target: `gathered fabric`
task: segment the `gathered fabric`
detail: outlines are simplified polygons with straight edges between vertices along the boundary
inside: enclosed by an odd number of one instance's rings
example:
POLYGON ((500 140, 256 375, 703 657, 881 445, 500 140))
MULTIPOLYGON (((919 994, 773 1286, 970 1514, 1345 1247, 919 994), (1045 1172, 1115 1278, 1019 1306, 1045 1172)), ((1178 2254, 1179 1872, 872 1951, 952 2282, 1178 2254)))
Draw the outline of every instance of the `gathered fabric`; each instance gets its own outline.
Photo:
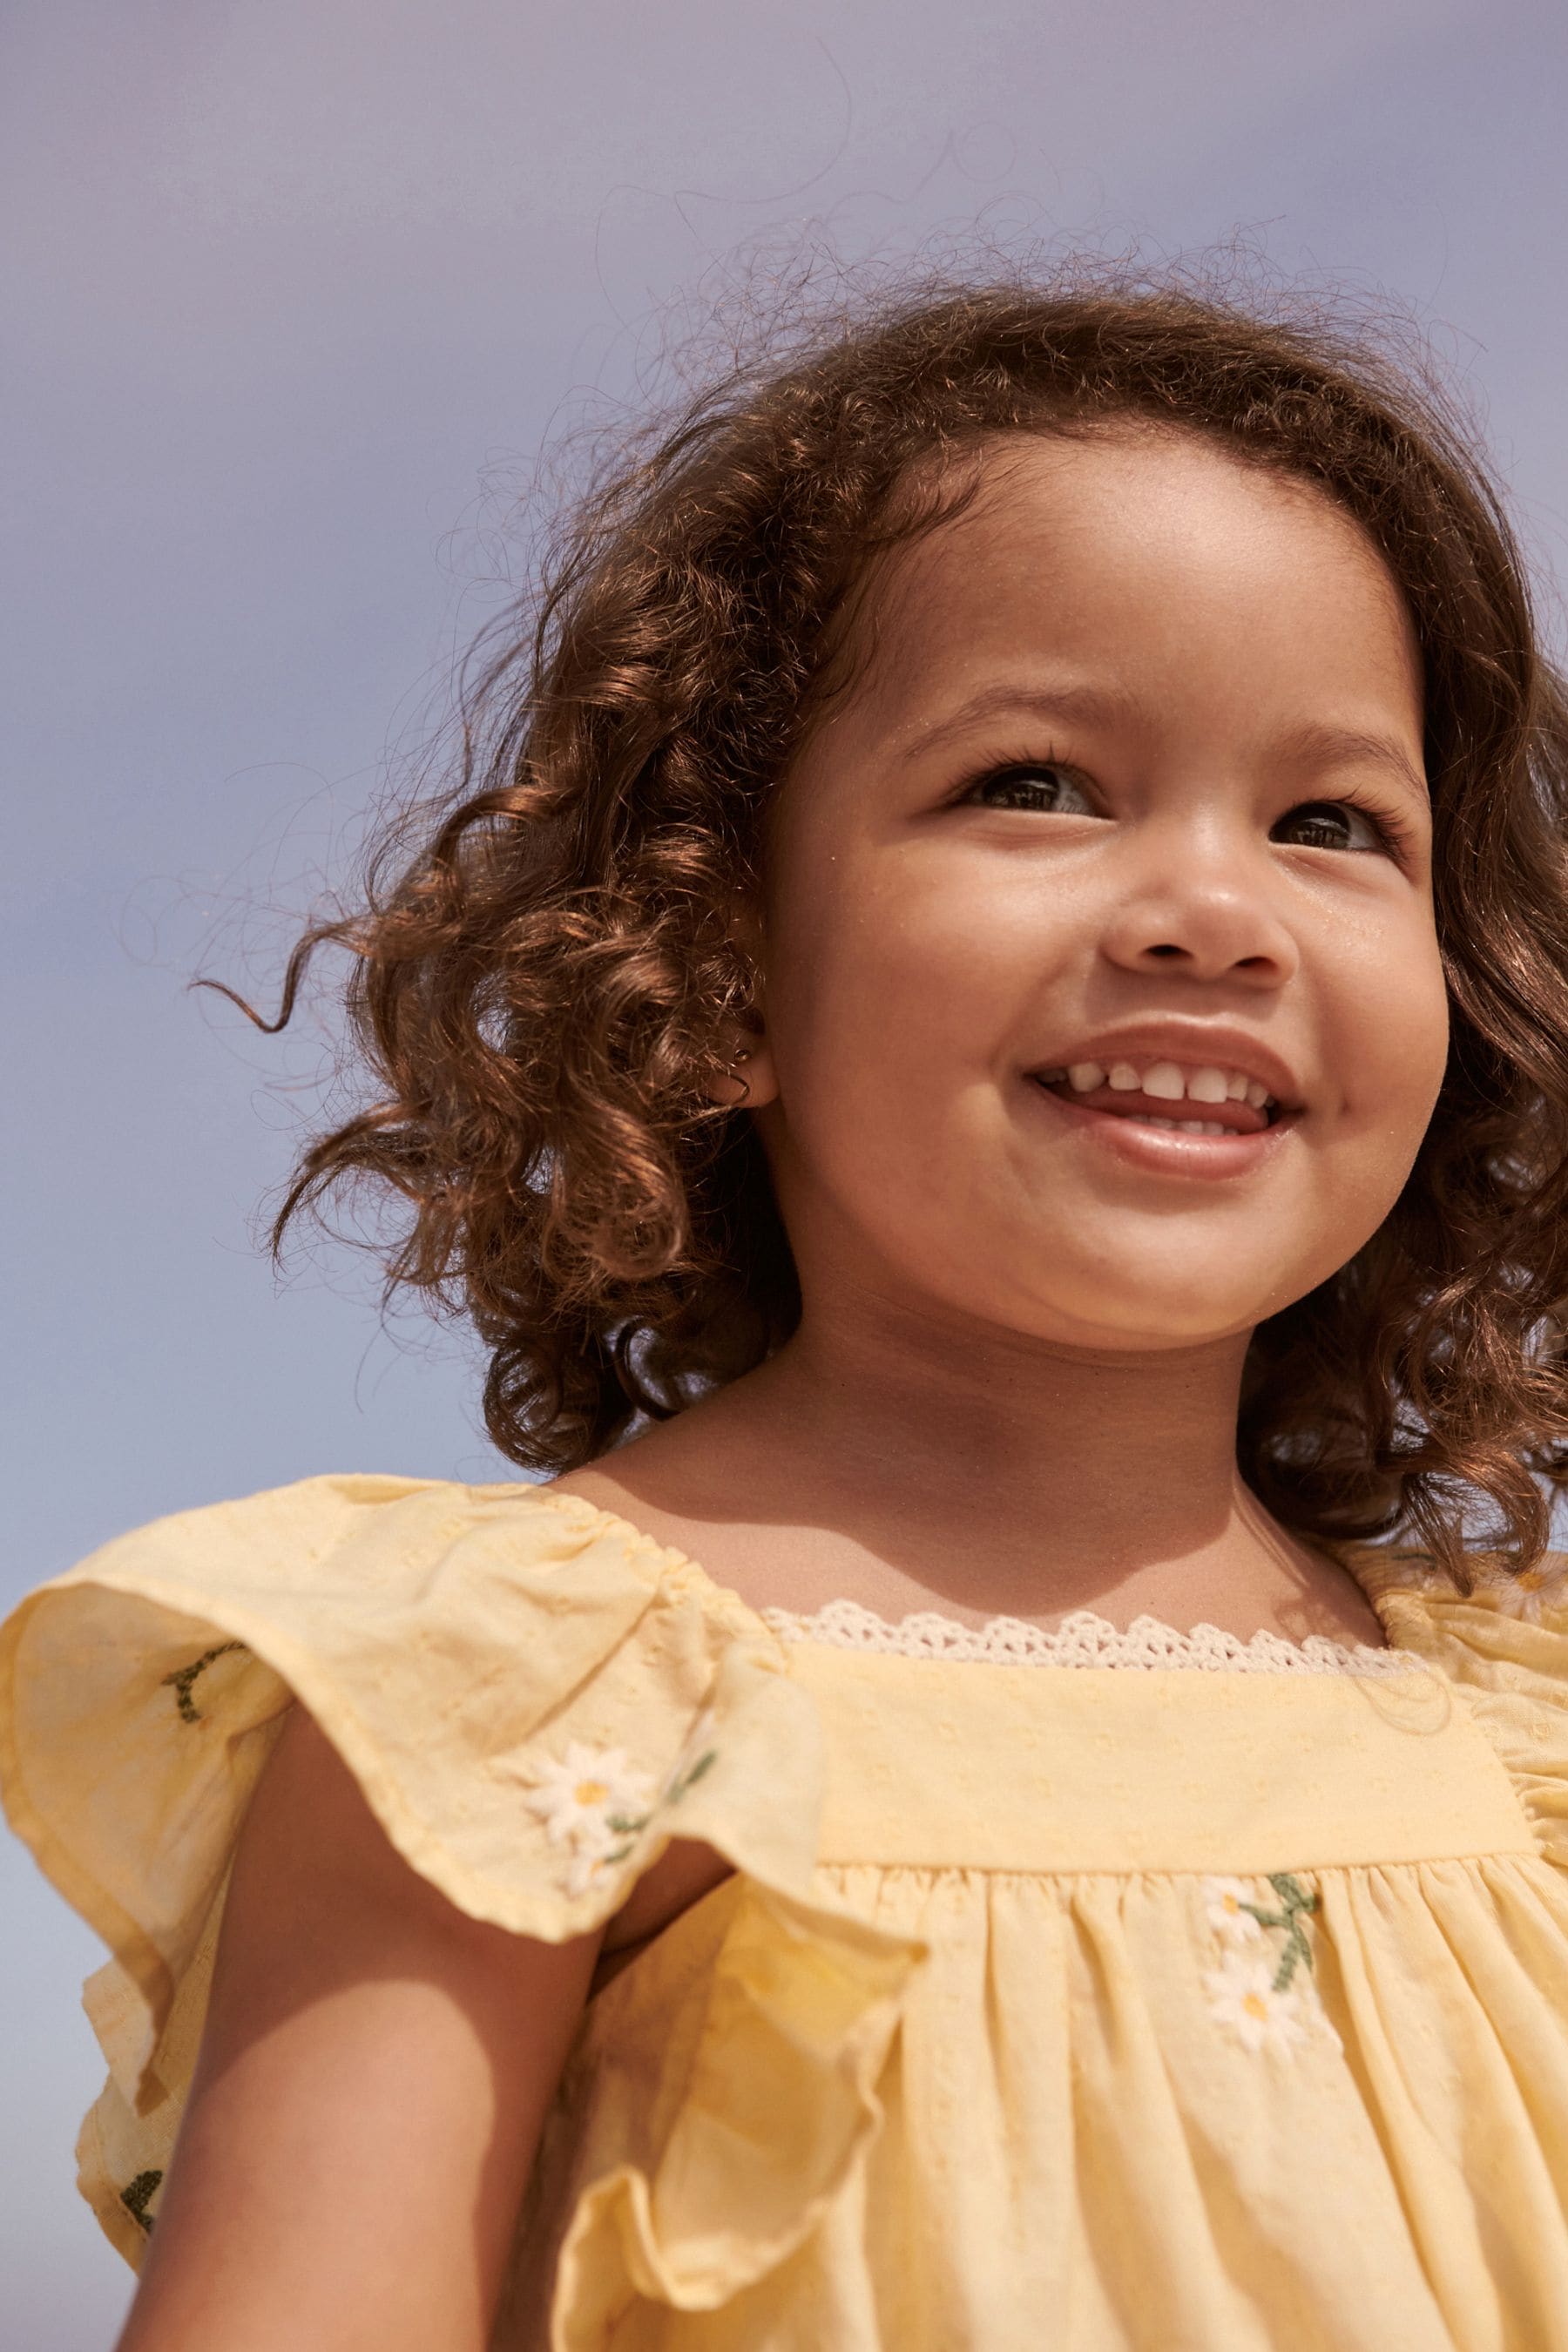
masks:
POLYGON ((582 1498, 535 1487, 339 1476, 180 1515, 125 1537, 28 1597, 0 1630, 0 1780, 11 1822, 112 1953, 85 1996, 110 2074, 78 2142, 80 2186, 110 2239, 133 2263, 145 2249, 195 2058, 233 1845, 258 1775, 293 1703, 322 1726, 398 1852, 462 1910, 516 1932, 558 1941, 608 1921, 673 1837, 712 1844, 733 1872, 617 1970, 589 2000, 541 2142, 491 2343, 506 2352, 1249 2352, 1289 2343, 1294 2352, 1568 2352, 1568 1560, 1459 1596, 1414 1554, 1345 1548, 1387 1633, 1386 1651, 1074 1619, 1055 1636, 1003 1621, 982 1634, 928 1614, 892 1628, 846 1601, 809 1618, 751 1610, 691 1560, 582 1498))

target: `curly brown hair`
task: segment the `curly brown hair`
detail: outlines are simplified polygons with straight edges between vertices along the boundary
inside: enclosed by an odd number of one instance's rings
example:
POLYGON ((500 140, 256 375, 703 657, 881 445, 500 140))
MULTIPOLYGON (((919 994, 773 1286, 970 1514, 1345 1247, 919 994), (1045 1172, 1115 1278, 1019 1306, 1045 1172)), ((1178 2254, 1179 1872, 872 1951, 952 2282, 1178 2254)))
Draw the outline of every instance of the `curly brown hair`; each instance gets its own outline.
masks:
POLYGON ((312 928, 289 960, 282 1020, 312 950, 330 940, 352 951, 347 1010, 374 1096, 305 1151, 274 1232, 345 1179, 370 1179, 407 1209, 385 1247, 386 1282, 469 1317, 489 1352, 484 1415, 497 1446, 531 1472, 566 1471, 755 1365, 791 1334, 801 1310, 794 1265, 752 1120, 710 1098, 749 996, 731 910, 761 883, 768 802, 826 692, 836 634, 870 552, 938 522, 957 494, 897 495, 997 434, 1080 433, 1134 417, 1203 435, 1243 459, 1316 484, 1363 524, 1405 594, 1424 655, 1438 933, 1454 1020, 1451 1055, 1436 1112, 1402 1197, 1377 1234, 1338 1275, 1258 1328, 1247 1358, 1237 1442, 1243 1475, 1286 1526, 1330 1539, 1405 1533, 1467 1583, 1468 1517, 1488 1497, 1493 1550, 1518 1570, 1539 1559, 1568 1461, 1563 1312, 1568 1291, 1568 699, 1536 641, 1526 569, 1472 435, 1431 375, 1326 317, 1176 282, 1079 274, 885 289, 718 377, 624 446, 562 516, 535 582, 464 689, 462 752, 453 789, 383 842, 358 911, 312 928))

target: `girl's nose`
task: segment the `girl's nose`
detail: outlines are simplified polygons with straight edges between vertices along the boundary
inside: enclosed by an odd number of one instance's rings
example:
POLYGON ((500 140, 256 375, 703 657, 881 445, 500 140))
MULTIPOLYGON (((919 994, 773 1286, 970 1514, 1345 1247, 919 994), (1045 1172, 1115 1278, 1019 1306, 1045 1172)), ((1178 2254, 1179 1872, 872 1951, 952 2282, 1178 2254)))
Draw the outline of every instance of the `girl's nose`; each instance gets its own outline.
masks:
POLYGON ((1238 845, 1174 845, 1168 842, 1130 877, 1106 927, 1102 946, 1111 961, 1131 971, 1181 972, 1195 980, 1229 981, 1265 990, 1278 989, 1294 974, 1300 961, 1299 946, 1275 903, 1266 861, 1258 861, 1238 845))

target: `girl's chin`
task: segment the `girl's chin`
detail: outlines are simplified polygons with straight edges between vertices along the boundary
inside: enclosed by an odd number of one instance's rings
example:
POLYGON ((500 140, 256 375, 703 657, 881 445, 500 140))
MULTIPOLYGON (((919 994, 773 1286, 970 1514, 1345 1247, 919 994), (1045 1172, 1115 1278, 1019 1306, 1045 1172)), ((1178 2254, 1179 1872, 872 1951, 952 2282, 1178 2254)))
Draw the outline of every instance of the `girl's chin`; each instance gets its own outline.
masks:
POLYGON ((1235 1216, 1209 1221, 1196 1214, 1155 1220, 1087 1199, 1075 1217, 1071 1197, 1052 1204, 1051 1217, 1036 1222, 1016 1250, 991 1255, 983 1280, 996 1318, 1038 1339, 1133 1352, 1227 1346, 1306 1294, 1334 1267, 1280 1252, 1274 1220, 1258 1217, 1255 1232, 1241 1230, 1253 1221, 1235 1216))
POLYGON ((1098 1314, 1077 1314, 1066 1301, 1058 1312, 1043 1314, 1028 1334, 1048 1345, 1124 1358, 1158 1357, 1180 1351, 1202 1351, 1243 1343, 1272 1307, 1263 1307, 1235 1323, 1216 1327, 1212 1318, 1173 1308, 1167 1318, 1151 1314, 1148 1302, 1128 1301, 1125 1321, 1117 1317, 1114 1303, 1098 1314))
POLYGON ((1125 1356, 1215 1349, 1229 1349, 1311 1286, 1309 1273, 1282 1294, 1278 1256, 1263 1255, 1253 1265, 1247 1255, 1205 1248, 1199 1237, 1173 1227, 1163 1236, 1129 1236, 1109 1224, 1104 1231, 1035 1232, 1026 1249, 1036 1278, 1019 1277, 1012 1264, 987 1265, 981 1279, 994 1321, 1028 1341, 1125 1356))

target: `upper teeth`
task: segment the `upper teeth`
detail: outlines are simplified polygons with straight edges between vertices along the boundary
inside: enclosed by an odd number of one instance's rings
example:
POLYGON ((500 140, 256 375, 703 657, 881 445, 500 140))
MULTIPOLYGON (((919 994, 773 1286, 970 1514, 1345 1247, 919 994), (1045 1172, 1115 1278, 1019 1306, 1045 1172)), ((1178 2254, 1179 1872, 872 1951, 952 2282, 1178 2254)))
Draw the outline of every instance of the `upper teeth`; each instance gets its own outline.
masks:
MULTIPOLYGON (((1116 1091, 1139 1091, 1153 1098, 1178 1101, 1184 1098, 1211 1104, 1244 1100, 1256 1110, 1270 1107, 1274 1099, 1264 1084, 1243 1072, 1213 1066, 1184 1068, 1172 1061, 1160 1061, 1141 1070, 1127 1061, 1105 1066, 1090 1061, 1069 1066, 1064 1074, 1074 1092, 1089 1092, 1106 1086, 1116 1091)), ((1042 1074, 1048 1077, 1062 1076, 1060 1071, 1042 1074)))

